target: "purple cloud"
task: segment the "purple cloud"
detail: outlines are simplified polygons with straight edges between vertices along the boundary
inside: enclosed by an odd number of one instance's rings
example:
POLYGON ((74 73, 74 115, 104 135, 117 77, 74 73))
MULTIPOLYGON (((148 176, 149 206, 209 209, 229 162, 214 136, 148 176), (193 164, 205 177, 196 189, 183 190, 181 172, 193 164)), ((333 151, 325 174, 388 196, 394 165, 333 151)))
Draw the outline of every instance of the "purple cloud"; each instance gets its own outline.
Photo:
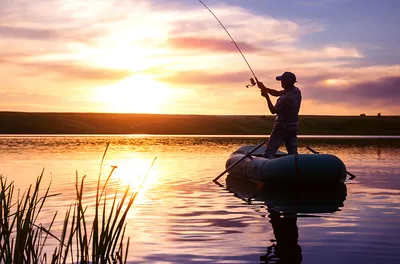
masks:
POLYGON ((101 68, 96 68, 88 66, 79 65, 71 63, 65 62, 59 62, 55 63, 51 62, 39 62, 37 63, 19 63, 17 64, 23 66, 26 71, 25 75, 36 75, 46 73, 51 73, 55 74, 64 81, 72 81, 70 82, 79 81, 87 81, 99 83, 110 83, 123 79, 132 75, 132 71, 124 70, 101 68))
POLYGON ((324 103, 343 102, 359 104, 367 104, 371 102, 379 102, 383 105, 396 105, 400 100, 400 76, 398 77, 392 77, 382 78, 378 80, 365 82, 354 84, 345 89, 329 88, 320 88, 313 86, 303 88, 303 97, 306 99, 313 99, 324 103))
POLYGON ((45 39, 54 39, 58 37, 57 31, 48 29, 28 28, 22 27, 4 26, 0 26, 0 36, 13 38, 32 39, 40 40, 45 39))

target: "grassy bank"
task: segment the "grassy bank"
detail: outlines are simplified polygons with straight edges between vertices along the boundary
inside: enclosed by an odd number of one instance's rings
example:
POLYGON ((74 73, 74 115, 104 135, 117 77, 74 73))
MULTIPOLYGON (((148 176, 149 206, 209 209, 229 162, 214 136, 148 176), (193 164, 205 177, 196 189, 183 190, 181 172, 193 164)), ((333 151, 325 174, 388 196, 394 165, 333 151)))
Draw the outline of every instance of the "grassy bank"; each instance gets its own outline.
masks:
MULTIPOLYGON (((239 135, 269 134, 273 126, 274 116, 223 116, 201 115, 167 115, 145 114, 119 114, 97 113, 34 113, 12 112, 0 112, 0 134, 178 134, 199 135, 203 134, 224 135, 234 134, 239 135)), ((380 117, 374 116, 369 117, 351 116, 300 116, 300 129, 299 134, 307 135, 400 135, 400 116, 384 116, 380 117)))

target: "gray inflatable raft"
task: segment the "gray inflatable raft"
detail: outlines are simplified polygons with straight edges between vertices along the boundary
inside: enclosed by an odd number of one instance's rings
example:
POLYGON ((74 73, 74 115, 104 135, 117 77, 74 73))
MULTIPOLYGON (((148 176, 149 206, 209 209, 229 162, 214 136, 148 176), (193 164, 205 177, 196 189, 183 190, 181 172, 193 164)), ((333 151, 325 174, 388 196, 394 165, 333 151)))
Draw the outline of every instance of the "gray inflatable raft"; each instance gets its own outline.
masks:
MULTIPOLYGON (((267 147, 263 146, 247 157, 233 168, 229 170, 229 174, 232 174, 247 178, 265 182, 285 183, 298 182, 344 182, 346 178, 346 168, 343 162, 336 156, 329 154, 296 154, 288 155, 283 152, 277 152, 275 159, 267 159, 262 156, 267 147)), ((243 146, 231 154, 226 163, 226 168, 246 156, 246 153, 250 152, 256 146, 243 146)))

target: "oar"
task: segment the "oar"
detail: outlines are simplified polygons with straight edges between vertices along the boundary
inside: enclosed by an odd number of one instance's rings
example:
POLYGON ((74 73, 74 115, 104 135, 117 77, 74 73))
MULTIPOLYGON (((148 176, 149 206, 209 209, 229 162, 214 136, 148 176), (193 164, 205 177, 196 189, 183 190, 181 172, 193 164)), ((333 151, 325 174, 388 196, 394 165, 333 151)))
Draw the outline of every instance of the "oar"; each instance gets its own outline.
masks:
POLYGON ((316 151, 311 148, 312 147, 306 146, 306 148, 314 154, 318 154, 320 153, 316 151))
MULTIPOLYGON (((307 146, 306 148, 314 154, 318 154, 320 153, 316 151, 311 148, 312 147, 307 146)), ((351 180, 355 178, 356 178, 356 176, 348 171, 345 172, 349 175, 350 175, 350 178, 349 179, 351 180)))
POLYGON ((267 142, 265 141, 263 141, 254 148, 254 149, 249 152, 244 156, 236 162, 231 165, 225 170, 214 179, 213 181, 216 183, 218 180, 220 178, 227 172, 238 164, 246 158, 251 154, 257 150, 267 142))

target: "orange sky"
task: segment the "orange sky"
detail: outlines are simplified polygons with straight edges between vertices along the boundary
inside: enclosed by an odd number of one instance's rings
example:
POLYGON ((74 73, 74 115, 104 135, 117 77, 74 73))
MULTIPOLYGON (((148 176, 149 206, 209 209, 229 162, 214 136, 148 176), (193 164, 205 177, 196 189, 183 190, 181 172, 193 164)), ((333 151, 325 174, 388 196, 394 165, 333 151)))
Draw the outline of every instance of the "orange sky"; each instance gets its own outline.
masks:
MULTIPOLYGON (((50 0, 46 1, 8 1, 0 4, 0 110, 5 111, 107 112, 193 114, 225 114, 229 115, 254 114, 268 114, 265 99, 261 97, 258 89, 244 87, 252 75, 241 56, 226 34, 209 12, 199 4, 185 6, 173 5, 169 8, 156 6, 153 1, 73 1, 50 0)), ((304 45, 303 40, 311 35, 328 30, 326 25, 313 21, 300 22, 284 18, 275 18, 269 14, 261 15, 243 7, 224 4, 212 4, 211 8, 224 24, 237 42, 260 80, 272 88, 279 89, 280 84, 273 79, 287 69, 298 76, 298 86, 304 95, 300 114, 357 115, 361 113, 399 115, 400 110, 395 97, 390 96, 390 87, 396 86, 400 77, 400 65, 366 65, 353 63, 368 58, 363 49, 349 43, 323 43, 317 48, 304 45), (380 87, 389 87, 380 93, 380 87)))

